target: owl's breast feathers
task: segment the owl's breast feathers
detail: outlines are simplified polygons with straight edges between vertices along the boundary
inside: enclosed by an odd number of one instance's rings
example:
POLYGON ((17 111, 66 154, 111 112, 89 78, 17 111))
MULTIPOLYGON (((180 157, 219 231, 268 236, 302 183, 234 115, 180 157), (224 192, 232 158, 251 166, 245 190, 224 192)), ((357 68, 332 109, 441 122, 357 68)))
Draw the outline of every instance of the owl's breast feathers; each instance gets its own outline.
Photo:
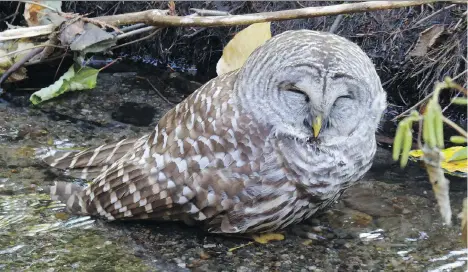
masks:
POLYGON ((232 90, 237 75, 235 71, 211 80, 170 111, 161 119, 153 132, 138 139, 126 140, 77 153, 52 156, 45 159, 51 166, 66 170, 69 175, 81 178, 94 178, 92 183, 85 189, 70 183, 57 183, 51 190, 52 197, 63 201, 71 212, 79 214, 99 215, 108 219, 146 219, 177 220, 204 225, 209 231, 227 233, 272 231, 311 216, 318 208, 311 195, 304 195, 306 191, 301 189, 302 184, 297 183, 298 173, 288 167, 287 156, 277 152, 269 126, 260 124, 236 103, 232 90))

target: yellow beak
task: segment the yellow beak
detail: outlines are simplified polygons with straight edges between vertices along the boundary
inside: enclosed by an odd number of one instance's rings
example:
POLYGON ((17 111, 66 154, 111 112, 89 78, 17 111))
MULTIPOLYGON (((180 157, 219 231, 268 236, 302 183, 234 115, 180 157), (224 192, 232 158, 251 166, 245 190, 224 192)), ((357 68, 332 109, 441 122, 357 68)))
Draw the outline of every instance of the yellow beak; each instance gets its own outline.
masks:
POLYGON ((313 121, 312 126, 313 133, 315 138, 318 136, 322 127, 322 118, 319 114, 313 121))

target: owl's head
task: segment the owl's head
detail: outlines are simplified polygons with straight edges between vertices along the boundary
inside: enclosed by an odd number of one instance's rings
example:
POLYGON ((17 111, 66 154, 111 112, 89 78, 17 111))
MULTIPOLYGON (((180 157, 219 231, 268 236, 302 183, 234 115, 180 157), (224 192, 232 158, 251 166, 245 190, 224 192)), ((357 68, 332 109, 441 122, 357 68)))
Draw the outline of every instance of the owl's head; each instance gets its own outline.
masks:
POLYGON ((374 133, 386 106, 386 96, 372 61, 355 43, 334 34, 305 30, 287 31, 272 38, 254 51, 240 70, 234 88, 238 95, 239 102, 244 109, 249 109, 258 120, 272 126, 278 137, 288 137, 306 141, 317 137, 322 143, 338 144, 352 136, 368 132, 374 133))

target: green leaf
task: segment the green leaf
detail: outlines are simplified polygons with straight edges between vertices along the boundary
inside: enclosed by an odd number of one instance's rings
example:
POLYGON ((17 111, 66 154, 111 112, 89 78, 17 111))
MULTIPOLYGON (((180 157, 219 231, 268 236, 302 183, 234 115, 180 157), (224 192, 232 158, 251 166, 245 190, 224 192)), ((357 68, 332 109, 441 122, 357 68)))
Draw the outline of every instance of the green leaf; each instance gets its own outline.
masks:
POLYGON ((454 153, 448 160, 448 162, 462 160, 466 160, 467 158, 467 153, 468 151, 466 146, 462 148, 454 153))
POLYGON ((73 64, 66 73, 59 78, 56 82, 49 86, 38 91, 31 95, 30 100, 35 105, 58 96, 66 92, 71 91, 76 91, 80 90, 93 89, 96 85, 97 77, 99 70, 94 68, 86 67, 79 67, 76 71, 73 64))

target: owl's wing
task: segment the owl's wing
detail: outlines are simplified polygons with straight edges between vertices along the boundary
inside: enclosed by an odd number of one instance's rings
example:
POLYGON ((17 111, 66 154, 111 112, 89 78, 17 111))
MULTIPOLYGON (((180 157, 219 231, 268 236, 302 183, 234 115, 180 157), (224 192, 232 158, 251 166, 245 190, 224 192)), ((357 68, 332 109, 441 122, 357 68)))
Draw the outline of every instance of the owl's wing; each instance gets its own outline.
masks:
POLYGON ((65 175, 77 178, 86 179, 93 179, 106 170, 114 163, 128 153, 141 147, 146 141, 149 135, 145 135, 139 138, 125 139, 120 141, 91 148, 78 152, 55 152, 43 158, 44 162, 53 167, 58 169, 65 170, 65 175))
MULTIPOLYGON (((160 120, 153 133, 134 142, 130 149, 120 152, 111 146, 106 146, 74 155, 52 160, 53 165, 68 169, 89 172, 89 167, 99 167, 109 161, 113 161, 112 165, 94 179, 92 184, 81 192, 74 192, 70 186, 58 183, 51 192, 57 195, 62 194, 61 200, 65 201, 71 210, 88 214, 99 214, 110 219, 118 217, 133 217, 133 213, 140 214, 144 209, 146 214, 152 214, 156 209, 174 213, 174 203, 180 206, 191 200, 198 194, 196 180, 191 178, 205 168, 221 169, 236 160, 248 160, 248 156, 238 150, 232 140, 243 131, 233 132, 232 125, 243 120, 235 116, 235 112, 228 103, 235 77, 230 73, 210 81, 170 111, 160 120), (117 160, 112 154, 125 154, 117 160)), ((238 145, 255 145, 255 141, 259 141, 264 136, 260 135, 246 143, 238 143, 238 145)), ((215 186, 216 181, 210 186, 215 186)))

